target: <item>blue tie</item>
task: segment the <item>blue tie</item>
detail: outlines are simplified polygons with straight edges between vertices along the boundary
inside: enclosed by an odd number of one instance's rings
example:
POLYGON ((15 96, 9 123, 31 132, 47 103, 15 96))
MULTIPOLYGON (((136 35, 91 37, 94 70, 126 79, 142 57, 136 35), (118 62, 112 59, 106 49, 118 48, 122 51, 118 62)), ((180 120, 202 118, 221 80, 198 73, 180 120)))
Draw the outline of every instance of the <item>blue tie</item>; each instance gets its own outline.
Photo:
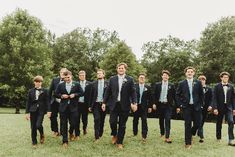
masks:
POLYGON ((98 93, 97 102, 102 102, 103 100, 103 91, 104 93, 103 83, 100 79, 98 82, 98 93))
POLYGON ((66 89, 68 93, 69 95, 71 91, 71 84, 67 84, 66 82, 66 89))
POLYGON ((190 100, 189 104, 193 104, 193 92, 192 94, 193 90, 192 85, 193 82, 190 80, 188 80, 189 88, 190 96, 190 100))
POLYGON ((160 96, 160 102, 167 102, 167 83, 163 82, 165 83, 162 83, 162 90, 160 96))
POLYGON ((141 104, 142 97, 144 89, 144 85, 140 85, 140 93, 139 104, 141 104))

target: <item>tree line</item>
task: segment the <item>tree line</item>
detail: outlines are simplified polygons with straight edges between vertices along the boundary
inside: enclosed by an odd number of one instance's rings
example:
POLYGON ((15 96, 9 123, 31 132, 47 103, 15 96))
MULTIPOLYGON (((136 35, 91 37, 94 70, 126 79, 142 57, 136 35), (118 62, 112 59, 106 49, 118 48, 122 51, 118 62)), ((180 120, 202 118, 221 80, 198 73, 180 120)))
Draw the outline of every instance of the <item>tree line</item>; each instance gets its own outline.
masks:
POLYGON ((73 72, 75 79, 77 79, 77 74, 79 70, 86 70, 88 80, 94 80, 96 75, 96 69, 101 68, 106 71, 106 78, 108 78, 116 73, 116 65, 120 62, 126 62, 128 65, 128 74, 136 78, 140 72, 145 72, 150 84, 161 80, 161 70, 166 69, 171 72, 171 81, 176 83, 184 77, 183 69, 188 66, 194 66, 197 70, 197 74, 205 74, 208 79, 208 83, 215 83, 219 81, 218 75, 222 71, 227 71, 232 74, 231 81, 235 81, 235 68, 232 67, 235 65, 235 16, 223 17, 218 21, 209 24, 202 32, 199 40, 186 41, 170 35, 157 41, 150 41, 143 44, 142 50, 144 54, 142 58, 138 60, 132 50, 125 41, 121 39, 116 31, 111 31, 99 28, 92 30, 89 28, 76 28, 72 31, 58 37, 44 26, 40 19, 31 15, 25 10, 18 8, 13 12, 5 16, 0 22, 0 106, 25 106, 25 99, 28 89, 33 87, 32 78, 37 75, 42 75, 44 78, 44 86, 48 87, 52 78, 57 75, 61 67, 65 67, 69 69, 73 72))

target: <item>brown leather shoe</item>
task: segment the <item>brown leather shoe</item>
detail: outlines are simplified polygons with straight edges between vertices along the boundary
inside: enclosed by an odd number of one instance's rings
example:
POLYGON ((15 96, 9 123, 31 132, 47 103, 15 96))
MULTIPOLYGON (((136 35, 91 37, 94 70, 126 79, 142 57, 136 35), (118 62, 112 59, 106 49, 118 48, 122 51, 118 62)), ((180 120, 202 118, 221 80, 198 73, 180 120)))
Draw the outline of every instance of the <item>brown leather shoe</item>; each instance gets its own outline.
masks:
POLYGON ((172 140, 170 138, 166 138, 165 141, 165 142, 170 144, 171 142, 172 144, 172 140))
POLYGON ((63 148, 67 149, 68 147, 68 143, 63 143, 63 148))
POLYGON ((145 144, 147 141, 147 139, 146 138, 142 138, 142 142, 145 144))
POLYGON ((43 135, 41 135, 40 138, 40 143, 43 144, 44 144, 45 140, 45 136, 43 135))
POLYGON ((112 144, 116 144, 117 140, 117 136, 112 136, 111 144, 112 142, 112 144))
POLYGON ((123 149, 123 145, 121 144, 117 144, 117 148, 119 149, 123 149))
POLYGON ((69 137, 70 141, 74 141, 75 137, 74 134, 70 134, 69 137))
POLYGON ((74 141, 79 141, 80 139, 80 137, 79 136, 75 136, 74 139, 74 141))
POLYGON ((37 144, 33 144, 32 147, 34 149, 38 148, 37 147, 37 144))
POLYGON ((53 135, 51 135, 55 138, 59 136, 60 136, 59 132, 53 132, 53 135))
POLYGON ((185 145, 186 150, 187 149, 191 149, 192 147, 192 145, 185 145))

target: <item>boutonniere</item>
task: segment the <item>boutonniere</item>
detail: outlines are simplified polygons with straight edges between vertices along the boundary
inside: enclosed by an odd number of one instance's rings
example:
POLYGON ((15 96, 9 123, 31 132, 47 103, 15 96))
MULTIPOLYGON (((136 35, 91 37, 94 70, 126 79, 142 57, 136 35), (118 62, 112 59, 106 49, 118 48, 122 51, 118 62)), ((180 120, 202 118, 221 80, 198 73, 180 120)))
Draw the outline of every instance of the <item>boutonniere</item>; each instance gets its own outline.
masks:
POLYGON ((72 84, 71 88, 75 86, 75 82, 72 82, 72 84))
POLYGON ((144 90, 145 91, 149 90, 145 87, 144 90))
POLYGON ((170 84, 168 87, 168 90, 172 89, 171 88, 170 84))
POLYGON ((40 95, 45 92, 42 90, 40 90, 39 92, 39 96, 40 95))
POLYGON ((125 77, 123 80, 123 84, 124 84, 128 81, 127 80, 125 77))

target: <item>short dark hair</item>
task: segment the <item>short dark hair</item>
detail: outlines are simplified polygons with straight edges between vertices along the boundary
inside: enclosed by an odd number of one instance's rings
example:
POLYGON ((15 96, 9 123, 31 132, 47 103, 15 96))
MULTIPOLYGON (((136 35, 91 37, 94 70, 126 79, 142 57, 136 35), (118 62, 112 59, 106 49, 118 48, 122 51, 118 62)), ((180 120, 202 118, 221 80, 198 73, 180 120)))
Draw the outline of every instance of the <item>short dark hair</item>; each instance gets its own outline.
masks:
POLYGON ((206 80, 207 79, 205 75, 201 75, 197 78, 200 80, 206 80))
POLYGON ((228 72, 224 71, 225 72, 221 72, 219 76, 220 76, 220 78, 224 76, 224 75, 228 75, 226 76, 230 77, 230 74, 228 72))
POLYGON ((171 75, 169 71, 167 70, 162 70, 162 75, 165 74, 167 74, 169 77, 171 75))
POLYGON ((72 77, 72 72, 68 70, 64 72, 63 75, 66 76, 71 75, 72 77))
POLYGON ((188 72, 187 71, 187 70, 192 69, 195 73, 196 71, 196 69, 194 67, 190 66, 189 66, 184 69, 184 73, 188 72))

